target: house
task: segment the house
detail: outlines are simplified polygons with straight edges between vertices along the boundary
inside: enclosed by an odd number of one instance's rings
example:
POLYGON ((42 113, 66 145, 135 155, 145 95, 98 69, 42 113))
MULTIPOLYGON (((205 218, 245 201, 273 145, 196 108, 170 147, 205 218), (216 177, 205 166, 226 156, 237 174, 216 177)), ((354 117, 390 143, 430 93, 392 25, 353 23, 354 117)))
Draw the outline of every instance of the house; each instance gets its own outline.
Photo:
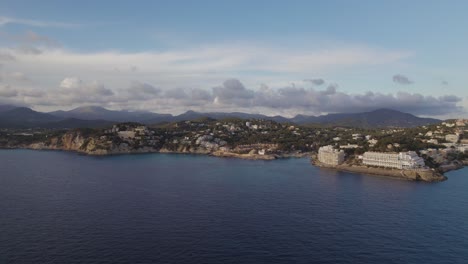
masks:
POLYGON ((459 135, 455 134, 449 134, 445 136, 445 140, 450 142, 454 143, 458 142, 459 138, 459 135))

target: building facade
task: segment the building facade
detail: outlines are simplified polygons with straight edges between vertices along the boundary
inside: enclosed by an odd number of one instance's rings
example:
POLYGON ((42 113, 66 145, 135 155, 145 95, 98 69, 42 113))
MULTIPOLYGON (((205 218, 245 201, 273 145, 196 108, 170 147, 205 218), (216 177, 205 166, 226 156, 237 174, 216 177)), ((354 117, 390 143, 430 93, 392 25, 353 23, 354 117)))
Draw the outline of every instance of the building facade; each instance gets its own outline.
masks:
POLYGON ((394 153, 374 152, 365 152, 363 155, 363 164, 368 165, 382 167, 400 169, 414 169, 421 168, 425 166, 424 160, 420 157, 413 151, 409 151, 407 152, 394 153))
POLYGON ((324 146, 319 148, 318 155, 318 160, 322 163, 330 165, 338 165, 344 162, 344 155, 345 155, 343 150, 337 150, 332 147, 333 146, 327 145, 329 146, 324 146))
POLYGON ((458 142, 459 138, 459 135, 453 134, 449 134, 445 136, 445 140, 449 142, 455 143, 458 142))

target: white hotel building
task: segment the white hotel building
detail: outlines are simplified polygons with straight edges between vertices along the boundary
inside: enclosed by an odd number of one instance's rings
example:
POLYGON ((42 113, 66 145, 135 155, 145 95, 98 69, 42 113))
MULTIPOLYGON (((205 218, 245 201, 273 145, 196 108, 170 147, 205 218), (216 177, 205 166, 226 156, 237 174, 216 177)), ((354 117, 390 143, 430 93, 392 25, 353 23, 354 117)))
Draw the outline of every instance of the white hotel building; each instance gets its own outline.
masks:
POLYGON ((322 163, 330 165, 338 165, 344 162, 344 155, 345 155, 343 150, 337 150, 332 147, 333 146, 327 145, 329 146, 324 146, 319 148, 318 155, 318 160, 322 163))
POLYGON ((400 169, 414 169, 421 168, 425 166, 424 160, 420 157, 413 151, 406 152, 394 153, 372 152, 365 152, 363 155, 363 164, 368 165, 374 166, 391 168, 400 169))

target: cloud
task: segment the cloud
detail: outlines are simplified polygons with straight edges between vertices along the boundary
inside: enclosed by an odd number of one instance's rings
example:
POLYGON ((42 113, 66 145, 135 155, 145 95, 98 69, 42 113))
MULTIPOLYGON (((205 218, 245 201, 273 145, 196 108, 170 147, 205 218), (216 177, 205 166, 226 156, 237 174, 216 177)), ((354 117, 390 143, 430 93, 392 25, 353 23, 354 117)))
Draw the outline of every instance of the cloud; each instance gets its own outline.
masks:
POLYGON ((11 46, 10 51, 4 51, 10 53, 17 53, 20 55, 38 55, 42 53, 42 49, 52 49, 59 48, 60 44, 56 41, 48 37, 29 30, 23 33, 17 33, 17 34, 0 31, 0 38, 4 45, 11 46))
POLYGON ((450 84, 448 82, 444 80, 444 81, 441 82, 441 86, 442 85, 446 86, 450 84))
POLYGON ((161 91, 160 89, 153 86, 147 83, 137 82, 139 81, 133 81, 130 86, 127 90, 128 95, 126 99, 131 100, 145 100, 153 98, 157 96, 161 91))
MULTIPOLYGON (((86 52, 78 52, 42 44, 37 46, 39 42, 23 42, 18 46, 11 48, 0 48, 0 53, 12 55, 2 57, 10 59, 17 57, 19 67, 27 68, 39 75, 52 75, 64 76, 74 73, 89 79, 99 79, 104 73, 109 79, 122 77, 122 73, 126 75, 137 76, 156 76, 170 81, 179 80, 179 85, 212 78, 219 80, 219 76, 230 76, 253 71, 261 72, 265 75, 272 75, 276 76, 293 74, 297 75, 308 74, 313 71, 319 72, 358 67, 365 67, 398 62, 412 55, 405 51, 394 51, 376 50, 371 48, 339 47, 322 50, 292 49, 287 51, 282 51, 275 47, 264 47, 260 48, 255 45, 240 44, 235 46, 229 45, 214 45, 170 51, 125 53, 116 51, 86 52)), ((47 42, 47 38, 30 32, 26 38, 35 41, 47 42)), ((322 79, 311 79, 314 85, 323 85, 322 79)))
POLYGON ((319 78, 317 79, 305 79, 304 81, 312 83, 314 85, 319 86, 324 84, 325 83, 324 79, 319 78))
POLYGON ((29 79, 24 73, 20 72, 12 72, 8 74, 8 77, 14 80, 19 81, 28 81, 29 79))
POLYGON ((44 91, 36 89, 24 89, 20 91, 21 96, 27 97, 38 98, 42 98, 47 94, 44 91))
POLYGON ((254 99, 254 92, 245 88, 243 84, 239 80, 235 79, 229 79, 224 82, 222 86, 215 87, 212 89, 214 98, 214 102, 217 104, 232 104, 242 106, 248 105, 250 99, 254 99))
POLYGON ((16 18, 4 16, 0 16, 0 27, 2 26, 6 26, 12 24, 22 25, 34 27, 43 27, 64 28, 70 28, 79 26, 78 24, 74 24, 58 22, 46 21, 36 20, 26 19, 16 18))
POLYGON ((9 86, 0 86, 0 97, 9 98, 22 102, 34 105, 51 106, 63 106, 100 105, 117 109, 132 109, 174 113, 191 109, 201 111, 236 111, 267 114, 271 115, 284 114, 294 115, 300 113, 305 114, 344 113, 370 111, 381 108, 388 108, 425 116, 457 115, 465 111, 461 104, 465 102, 457 95, 427 96, 418 93, 398 92, 394 94, 385 94, 371 91, 355 94, 338 91, 338 84, 329 84, 325 89, 317 89, 313 87, 302 87, 294 85, 278 88, 271 88, 264 84, 257 88, 247 88, 243 83, 236 79, 228 79, 220 85, 211 89, 193 88, 179 88, 167 89, 159 88, 147 83, 134 81, 125 89, 110 89, 96 81, 84 81, 76 77, 68 77, 63 79, 55 89, 44 90, 27 88, 14 89, 9 86))
MULTIPOLYGON (((0 63, 4 61, 9 72, 25 72, 35 81, 25 88, 46 92, 27 102, 33 104, 67 106, 72 102, 79 104, 87 102, 91 104, 102 103, 117 108, 123 105, 129 109, 132 103, 137 107, 144 107, 151 109, 165 105, 167 111, 185 106, 226 107, 230 106, 249 105, 256 95, 237 80, 227 80, 222 86, 217 85, 229 76, 254 79, 251 72, 261 72, 260 76, 255 76, 255 83, 269 83, 291 79, 291 76, 309 76, 313 73, 331 70, 370 66, 398 62, 412 55, 405 51, 392 51, 361 47, 344 46, 340 47, 330 47, 326 50, 293 49, 283 50, 273 46, 262 46, 245 43, 210 45, 175 50, 138 52, 101 51, 97 52, 79 52, 49 45, 51 40, 34 32, 27 32, 23 34, 14 36, 16 44, 8 47, 0 47, 0 63), (181 88, 178 95, 167 91, 181 88), (67 79, 66 76, 80 76, 81 79, 67 79), (145 82, 138 82, 128 85, 133 80, 145 80, 145 82), (158 94, 149 85, 161 92, 158 94), (168 103, 175 104, 173 109, 168 103), (156 87, 150 83, 158 83, 156 87)), ((317 86, 322 82, 318 79, 313 79, 317 86)), ((331 88, 326 93, 334 92, 331 88)))
POLYGON ((8 98, 15 97, 18 95, 18 91, 15 89, 11 88, 11 86, 9 85, 2 85, 4 86, 0 86, 0 97, 4 97, 8 98))
POLYGON ((331 95, 335 94, 338 87, 338 85, 336 84, 330 84, 325 91, 322 91, 321 94, 326 95, 331 95))
POLYGON ((61 81, 60 86, 61 88, 70 89, 75 89, 81 87, 83 81, 75 77, 67 77, 61 81))
POLYGON ((38 55, 42 54, 42 50, 41 50, 38 48, 31 46, 19 46, 21 47, 17 47, 16 50, 19 53, 27 55, 38 55))
POLYGON ((180 88, 175 88, 173 89, 165 90, 164 97, 170 99, 182 100, 186 100, 190 98, 190 97, 186 89, 180 88))
MULTIPOLYGON (((35 81, 21 86, 9 81, 16 89, 16 97, 33 106, 46 105, 52 109, 82 105, 98 104, 115 109, 134 109, 173 112, 188 110, 261 112, 267 114, 317 114, 333 112, 353 112, 366 111, 384 107, 410 112, 415 114, 436 115, 454 113, 460 110, 458 97, 450 95, 437 97, 413 93, 397 93, 389 94, 370 92, 354 94, 340 91, 338 85, 319 78, 303 80, 304 76, 324 76, 329 73, 356 69, 363 70, 381 65, 399 63, 411 56, 411 52, 396 50, 382 50, 366 47, 345 46, 311 50, 306 48, 281 50, 276 47, 265 45, 237 44, 210 45, 178 50, 135 52, 103 51, 95 52, 79 52, 57 47, 47 46, 47 38, 31 32, 24 35, 20 46, 0 48, 0 61, 8 61, 5 71, 26 73, 35 81), (229 76, 236 76, 246 82, 235 79, 225 79, 229 76), (293 81, 297 85, 282 85, 293 81)), ((393 77, 396 83, 413 83, 408 77, 399 74, 393 77)))
POLYGON ((208 102, 213 100, 213 96, 207 91, 202 89, 192 89, 190 90, 191 94, 191 100, 194 101, 208 102))
POLYGON ((406 76, 399 74, 397 74, 392 77, 393 81, 394 82, 402 85, 406 85, 413 84, 413 81, 412 81, 406 76))
POLYGON ((462 101, 462 98, 454 95, 445 95, 440 97, 440 100, 442 100, 446 102, 452 103, 456 103, 462 101))
POLYGON ((57 47, 59 46, 57 42, 49 37, 44 35, 42 35, 30 30, 28 30, 23 33, 19 33, 15 34, 6 32, 0 32, 0 36, 5 40, 8 40, 13 43, 18 43, 30 45, 34 44, 37 45, 42 45, 50 47, 57 47))
POLYGON ((213 95, 208 91, 203 89, 195 88, 187 89, 189 88, 176 88, 172 89, 166 90, 164 94, 161 98, 168 100, 167 103, 173 105, 182 107, 186 107, 201 106, 213 104, 213 95))
POLYGON ((47 99, 40 102, 42 104, 66 105, 69 104, 90 104, 99 103, 106 104, 111 101, 114 94, 112 90, 107 88, 102 84, 97 81, 85 82, 77 77, 67 77, 62 80, 58 88, 50 91, 47 93, 47 97, 41 99, 47 99))
POLYGON ((0 51, 0 61, 14 61, 16 59, 15 56, 8 52, 4 52, 0 51))
MULTIPOLYGON (((244 107, 253 108, 260 107, 272 109, 293 110, 296 112, 317 114, 335 112, 356 112, 369 111, 381 108, 389 108, 411 113, 415 114, 432 115, 443 115, 453 113, 459 113, 464 109, 456 104, 463 99, 454 95, 447 95, 438 97, 426 96, 416 93, 399 92, 395 94, 387 94, 368 92, 361 94, 350 94, 337 91, 337 84, 328 86, 325 90, 317 90, 313 88, 307 88, 292 86, 282 88, 274 90, 265 86, 257 90, 251 90, 247 89, 239 82, 235 82, 237 87, 244 87, 239 89, 244 94, 248 94, 248 97, 234 97, 238 99, 229 101, 230 104, 234 103, 239 107, 244 107)), ((219 99, 218 103, 223 101, 219 99)))

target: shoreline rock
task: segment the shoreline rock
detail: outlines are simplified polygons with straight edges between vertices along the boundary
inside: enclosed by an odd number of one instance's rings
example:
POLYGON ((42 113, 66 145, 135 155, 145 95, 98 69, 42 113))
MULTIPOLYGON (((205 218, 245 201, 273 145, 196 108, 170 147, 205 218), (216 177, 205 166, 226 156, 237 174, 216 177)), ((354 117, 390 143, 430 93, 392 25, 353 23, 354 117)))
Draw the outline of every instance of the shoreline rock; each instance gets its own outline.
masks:
POLYGON ((453 170, 457 170, 462 168, 467 165, 466 161, 458 162, 460 161, 454 161, 449 164, 445 164, 441 165, 438 169, 439 172, 443 173, 448 172, 453 170))
POLYGON ((236 153, 219 151, 216 151, 212 153, 209 155, 219 157, 236 158, 252 160, 273 160, 279 158, 279 156, 267 154, 268 155, 250 154, 240 154, 236 153))
POLYGON ((110 150, 102 149, 92 149, 94 150, 68 147, 60 147, 47 145, 41 142, 42 143, 34 143, 26 146, 6 147, 0 148, 1 149, 18 149, 41 150, 62 151, 73 152, 85 155, 94 156, 102 156, 142 154, 160 153, 165 154, 181 154, 202 155, 225 158, 235 158, 249 160, 270 160, 292 158, 302 158, 309 157, 312 153, 287 153, 278 155, 276 154, 268 154, 264 155, 256 154, 241 154, 232 152, 214 151, 199 148, 193 149, 170 150, 166 148, 158 149, 146 147, 135 149, 114 149, 110 150))

